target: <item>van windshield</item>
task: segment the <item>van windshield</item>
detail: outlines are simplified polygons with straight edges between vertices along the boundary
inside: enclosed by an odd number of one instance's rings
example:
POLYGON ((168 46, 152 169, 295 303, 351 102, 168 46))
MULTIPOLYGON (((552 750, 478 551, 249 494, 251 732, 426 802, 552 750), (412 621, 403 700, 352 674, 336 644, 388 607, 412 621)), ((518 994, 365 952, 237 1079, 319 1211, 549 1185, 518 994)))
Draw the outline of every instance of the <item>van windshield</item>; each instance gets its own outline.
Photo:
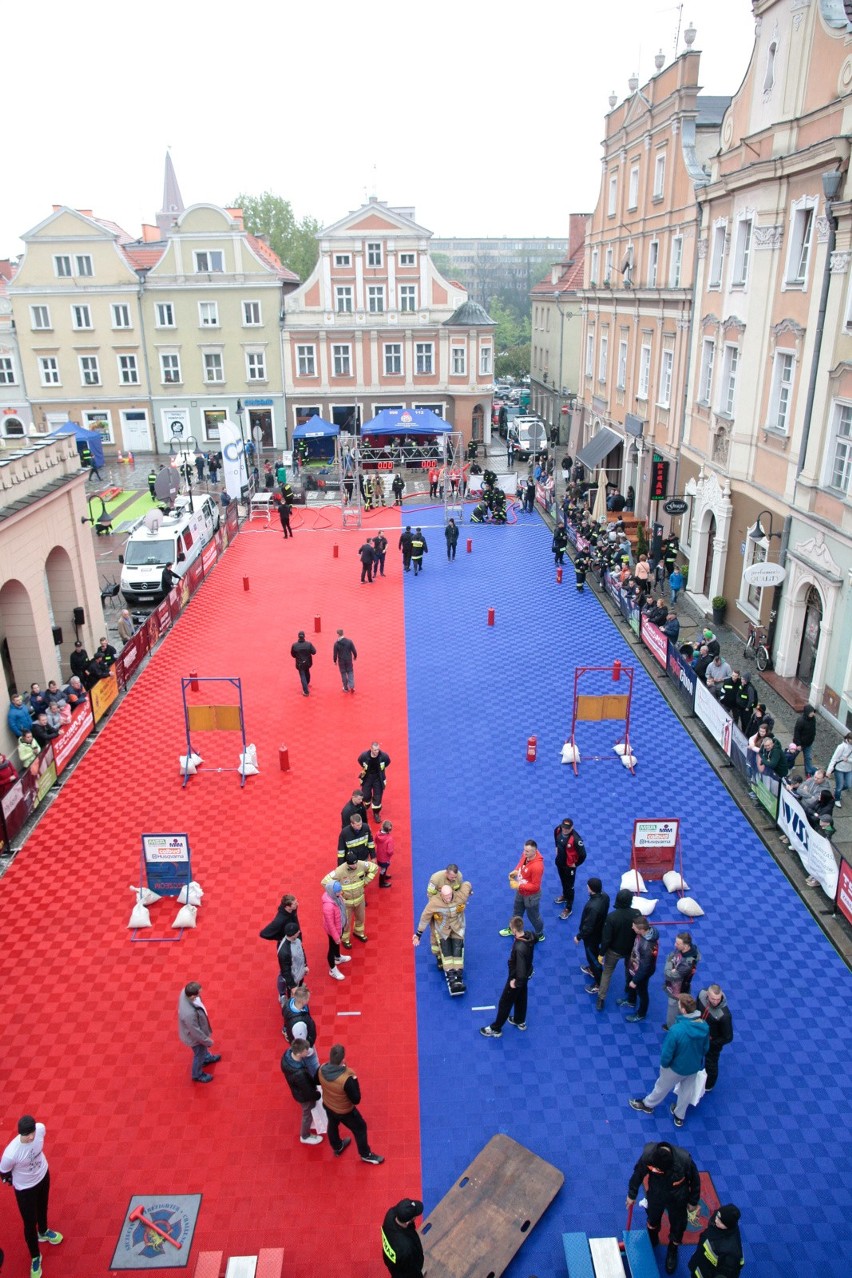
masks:
POLYGON ((126 566, 143 566, 152 565, 163 566, 176 560, 175 539, 147 539, 138 541, 128 541, 124 553, 126 566))

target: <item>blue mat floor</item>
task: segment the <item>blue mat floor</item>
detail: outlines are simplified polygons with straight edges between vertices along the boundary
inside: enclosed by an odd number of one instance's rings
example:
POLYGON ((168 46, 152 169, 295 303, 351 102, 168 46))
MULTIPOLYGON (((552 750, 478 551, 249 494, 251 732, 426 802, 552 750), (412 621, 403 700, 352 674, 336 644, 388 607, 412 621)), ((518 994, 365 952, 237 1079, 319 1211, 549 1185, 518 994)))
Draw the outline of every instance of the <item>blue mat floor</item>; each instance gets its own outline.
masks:
MULTIPOLYGON (((467 996, 451 999, 424 943, 417 955, 417 994, 424 1199, 428 1212, 495 1131, 504 1132, 563 1169, 566 1185, 507 1273, 513 1277, 565 1275, 560 1234, 581 1229, 596 1237, 621 1234, 628 1177, 645 1141, 664 1138, 684 1146, 712 1177, 721 1201, 738 1203, 750 1278, 788 1278, 795 1273, 844 1278, 852 1271, 849 1093, 849 974, 685 730, 589 587, 578 597, 569 564, 562 586, 556 586, 549 532, 537 516, 522 516, 516 528, 463 526, 456 563, 446 561, 442 525, 423 526, 431 547, 420 578, 407 577, 405 595, 415 908, 419 910, 430 874, 455 859, 475 890, 467 915, 467 996), (646 1095, 657 1075, 665 1009, 661 969, 678 927, 664 927, 648 1020, 625 1025, 620 968, 602 1015, 595 1012, 573 939, 589 875, 599 875, 612 898, 629 863, 632 822, 636 818, 681 818, 685 878, 707 915, 691 927, 702 954, 695 991, 716 980, 723 986, 734 1016, 735 1042, 722 1053, 719 1083, 677 1131, 665 1103, 650 1117, 629 1110, 628 1097, 646 1095), (617 761, 581 763, 579 778, 559 758, 569 726, 574 666, 611 663, 615 657, 636 668, 631 737, 638 762, 634 778, 617 761), (513 903, 506 879, 528 837, 536 838, 547 862, 542 897, 547 939, 537 949, 526 1034, 506 1026, 501 1040, 486 1041, 477 1032, 493 1015, 473 1006, 495 1005, 506 975, 509 942, 498 936, 513 903), (571 815, 587 846, 573 918, 559 922, 559 883, 553 864, 552 827, 571 815), (538 736, 538 762, 524 760, 528 736, 538 736), (496 625, 487 627, 488 607, 496 609, 496 625)), ((605 754, 618 739, 618 724, 580 726, 580 751, 605 754)), ((660 883, 650 889, 662 899, 651 921, 681 919, 660 883)), ((678 1272, 686 1276, 690 1248, 683 1248, 678 1272)), ((633 1227, 644 1226, 644 1213, 637 1208, 633 1227)))

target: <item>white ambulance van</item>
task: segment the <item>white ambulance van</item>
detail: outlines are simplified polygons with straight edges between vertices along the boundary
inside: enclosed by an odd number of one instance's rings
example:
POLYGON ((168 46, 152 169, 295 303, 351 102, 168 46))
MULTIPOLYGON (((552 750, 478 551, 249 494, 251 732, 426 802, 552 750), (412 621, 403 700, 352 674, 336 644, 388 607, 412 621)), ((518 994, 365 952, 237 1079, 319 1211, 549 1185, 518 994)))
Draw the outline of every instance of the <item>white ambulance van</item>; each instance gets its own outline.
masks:
POLYGON ((174 511, 166 515, 152 510, 132 532, 119 559, 123 566, 120 581, 121 593, 129 606, 159 602, 165 595, 162 585, 162 571, 170 562, 177 576, 182 576, 211 540, 219 526, 219 509, 211 496, 193 497, 194 512, 190 512, 188 498, 180 498, 174 511))

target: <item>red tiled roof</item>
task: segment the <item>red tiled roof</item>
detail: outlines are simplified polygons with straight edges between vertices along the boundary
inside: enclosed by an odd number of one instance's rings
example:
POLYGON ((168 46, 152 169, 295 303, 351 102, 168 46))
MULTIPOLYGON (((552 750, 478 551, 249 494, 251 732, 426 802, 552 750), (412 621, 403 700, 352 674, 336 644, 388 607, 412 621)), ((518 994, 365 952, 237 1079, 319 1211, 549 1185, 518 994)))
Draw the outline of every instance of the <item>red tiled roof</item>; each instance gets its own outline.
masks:
POLYGON ((584 273, 584 249, 587 226, 591 215, 583 214, 572 214, 570 218, 569 240, 566 258, 558 264, 556 282, 552 283, 553 267, 549 269, 547 275, 530 290, 533 296, 551 295, 555 293, 563 293, 583 288, 584 273))
POLYGON ((142 245, 136 244, 125 244, 121 246, 124 254, 130 265, 137 270, 146 270, 151 268, 159 262, 166 248, 162 244, 152 245, 142 245))
POLYGON ((281 279, 299 283, 299 277, 282 263, 278 256, 267 243, 252 233, 246 233, 250 245, 260 258, 273 268, 281 279))
POLYGON ((13 278, 15 268, 13 266, 10 260, 6 259, 4 260, 0 260, 0 278, 8 282, 13 278))
POLYGON ((122 228, 117 224, 111 220, 93 216, 90 211, 86 215, 98 224, 111 233, 117 235, 120 244, 131 243, 133 238, 122 228))

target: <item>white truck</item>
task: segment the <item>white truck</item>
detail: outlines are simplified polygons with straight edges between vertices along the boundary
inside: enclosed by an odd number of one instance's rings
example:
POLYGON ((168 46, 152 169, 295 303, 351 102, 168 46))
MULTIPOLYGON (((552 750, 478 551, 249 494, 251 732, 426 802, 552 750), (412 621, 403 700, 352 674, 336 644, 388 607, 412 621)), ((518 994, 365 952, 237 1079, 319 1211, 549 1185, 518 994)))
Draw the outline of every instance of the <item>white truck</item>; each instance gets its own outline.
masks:
POLYGON ((194 512, 188 509, 188 498, 182 498, 174 511, 166 515, 153 509, 130 535, 119 558, 123 566, 120 581, 121 592, 128 605, 159 602, 165 595, 162 580, 163 569, 170 563, 176 575, 181 576, 211 540, 219 526, 219 508, 209 495, 193 497, 194 512))

